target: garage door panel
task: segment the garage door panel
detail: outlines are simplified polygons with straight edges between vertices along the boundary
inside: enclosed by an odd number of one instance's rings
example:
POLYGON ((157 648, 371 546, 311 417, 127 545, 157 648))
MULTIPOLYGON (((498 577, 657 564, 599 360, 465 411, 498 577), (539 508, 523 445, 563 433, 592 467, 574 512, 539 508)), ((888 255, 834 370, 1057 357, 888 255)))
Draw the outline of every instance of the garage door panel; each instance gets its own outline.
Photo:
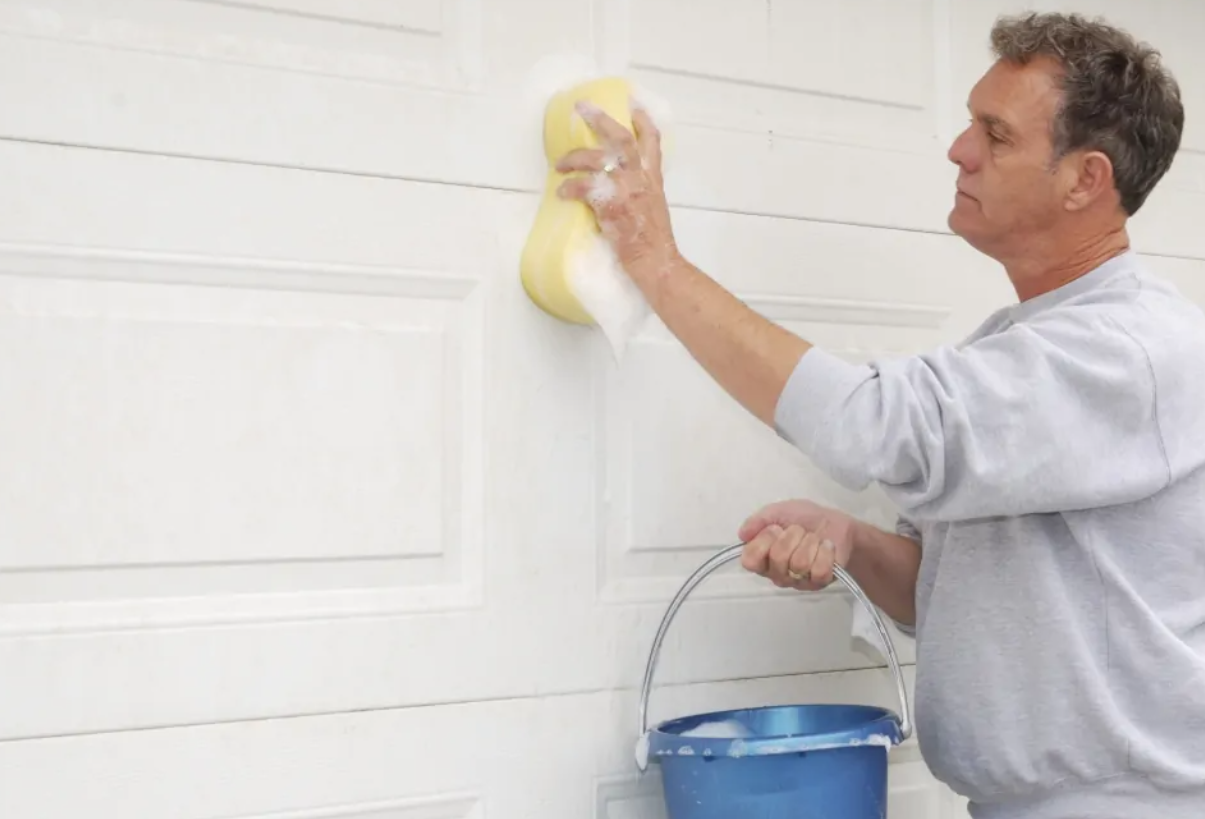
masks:
POLYGON ((935 153, 890 152, 845 142, 776 135, 765 129, 756 134, 699 126, 687 130, 684 125, 676 144, 673 165, 667 169, 667 190, 674 203, 685 207, 869 226, 880 226, 945 233, 956 171, 935 153))
MULTIPOLYGON (((37 279, 0 277, 0 302, 10 305, 0 332, 10 386, 23 397, 0 428, 0 448, 22 462, 26 469, 0 477, 0 565, 9 570, 117 573, 126 568, 162 568, 165 582, 175 567, 281 566, 286 575, 291 564, 393 560, 456 559, 462 528, 479 543, 480 474, 461 481, 462 468, 481 470, 481 459, 460 454, 479 451, 482 406, 480 320, 470 281, 451 299, 423 298, 421 275, 407 282, 417 296, 392 298, 37 279)), ((0 259, 0 271, 28 269, 19 258, 0 259)))
POLYGON ((110 50, 165 55, 208 62, 260 67, 339 78, 462 90, 480 83, 481 21, 482 0, 410 0, 398 3, 387 0, 345 0, 335 5, 317 0, 248 0, 239 3, 222 0, 122 0, 100 4, 91 0, 7 0, 0 9, 0 29, 24 36, 110 50))
MULTIPOLYGON (((480 96, 469 84, 443 82, 438 63, 400 64, 397 78, 367 81, 323 69, 314 74, 207 58, 74 43, 9 34, 0 35, 0 61, 8 75, 2 87, 14 115, 1 132, 6 137, 291 166, 506 187, 535 186, 538 176, 517 177, 514 161, 531 158, 524 168, 539 171, 539 122, 535 117, 521 134, 513 133, 514 117, 505 120, 508 101, 480 96), (53 74, 33 83, 20 66, 46 60, 58 64, 53 74), (481 140, 481 133, 496 132, 497 139, 481 140), (432 77, 410 77, 406 74, 436 74, 432 77)), ((237 28, 220 41, 230 40, 258 61, 259 53, 290 49, 272 40, 260 49, 244 44, 237 28)), ((409 54, 412 50, 383 34, 382 53, 409 54)), ((307 21, 325 29, 339 29, 335 23, 307 21)), ((176 0, 166 5, 195 6, 190 2, 176 0)), ((352 42, 361 39, 363 29, 357 29, 352 42)), ((420 43, 432 38, 412 37, 420 43)))
POLYGON ((299 293, 264 289, 71 280, 90 266, 79 257, 0 253, 0 341, 6 353, 6 381, 23 399, 6 407, 0 427, 0 447, 26 466, 0 479, 0 589, 6 602, 32 604, 18 629, 41 632, 64 625, 57 613, 93 628, 228 621, 239 616, 274 619, 320 608, 354 610, 354 588, 369 612, 479 600, 482 539, 482 304, 473 281, 400 276, 395 297, 299 293), (242 601, 231 608, 214 602, 226 596, 242 601))
POLYGON ((629 66, 655 76, 663 74, 683 80, 676 88, 687 91, 690 79, 705 82, 713 94, 710 102, 685 93, 682 102, 691 113, 710 109, 721 122, 769 124, 776 133, 854 132, 859 140, 875 140, 887 147, 913 136, 912 146, 933 138, 935 126, 934 20, 931 0, 915 0, 891 4, 893 25, 867 25, 868 20, 885 19, 883 0, 858 0, 838 6, 811 3, 761 4, 731 0, 698 4, 688 12, 674 0, 654 0, 633 5, 632 0, 600 0, 605 13, 622 19, 609 30, 627 34, 609 47, 627 54, 629 66), (874 133, 848 127, 871 116, 902 126, 889 133, 874 133), (687 16, 693 35, 690 39, 676 36, 687 16), (830 114, 821 121, 808 121, 806 114, 830 114))
MULTIPOLYGON (((660 815, 657 769, 642 777, 635 771, 633 758, 637 697, 633 691, 507 701, 81 737, 0 745, 0 813, 30 819, 75 815, 101 804, 114 816, 153 819, 168 815, 182 819, 318 819, 458 819, 465 817, 595 816, 652 819, 660 815), (16 783, 46 783, 47 788, 18 787, 16 783), (67 780, 72 788, 48 787, 67 780)), ((713 709, 765 703, 860 701, 894 707, 892 684, 880 671, 699 686, 658 688, 653 720, 713 709)), ((925 783, 913 764, 917 754, 912 742, 893 753, 891 815, 906 819, 933 819, 933 814, 906 812, 925 783)))
MULTIPOLYGON (((388 180, 46 146, 0 143, 0 166, 7 184, 0 196, 0 240, 7 244, 51 248, 54 254, 77 253, 98 276, 232 286, 267 282, 280 288, 359 293, 396 293, 397 282, 423 273, 429 290, 447 277, 479 278, 499 263, 496 227, 501 205, 514 199, 444 185, 404 184, 388 180)), ((454 279, 446 286, 454 290, 462 285, 454 279)), ((526 213, 519 229, 531 226, 526 213)))

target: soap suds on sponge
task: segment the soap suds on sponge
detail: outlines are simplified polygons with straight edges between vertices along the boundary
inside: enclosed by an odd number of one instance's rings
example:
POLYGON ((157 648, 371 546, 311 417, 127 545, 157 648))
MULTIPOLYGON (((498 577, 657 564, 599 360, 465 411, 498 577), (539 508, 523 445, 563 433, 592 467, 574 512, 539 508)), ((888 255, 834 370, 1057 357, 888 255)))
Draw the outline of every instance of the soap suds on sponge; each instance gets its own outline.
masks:
POLYGON ((622 267, 612 247, 605 237, 598 235, 589 239, 585 246, 569 260, 566 281, 568 288, 596 322, 606 338, 616 361, 621 359, 628 343, 646 320, 651 311, 640 290, 622 267))
POLYGON ((551 97, 575 85, 589 81, 600 74, 594 61, 586 55, 573 53, 559 53, 547 55, 535 63, 529 70, 523 90, 524 103, 530 113, 530 122, 535 123, 541 122, 544 108, 551 97))
MULTIPOLYGON (((602 332, 615 360, 621 360, 631 340, 646 321, 651 311, 643 295, 618 261, 605 236, 601 235, 580 243, 563 261, 563 284, 602 332)), ((530 110, 530 119, 533 125, 543 121, 542 113, 549 99, 558 93, 603 75, 602 67, 589 55, 572 53, 549 54, 531 66, 522 90, 523 107, 530 110)), ((629 80, 625 80, 631 92, 630 104, 633 110, 642 109, 651 116, 662 135, 663 173, 671 150, 670 124, 672 115, 666 102, 648 88, 629 80)), ((590 196, 591 204, 597 208, 615 196, 615 181, 604 173, 595 177, 595 186, 590 196)), ((546 158, 536 148, 541 140, 533 138, 533 163, 537 157, 546 158)), ((541 297, 543 292, 535 275, 529 283, 541 297)))
POLYGON ((667 101, 648 87, 634 81, 628 80, 632 90, 630 103, 633 111, 642 110, 649 115, 661 136, 661 165, 663 177, 667 174, 674 152, 673 136, 675 132, 673 111, 667 101))

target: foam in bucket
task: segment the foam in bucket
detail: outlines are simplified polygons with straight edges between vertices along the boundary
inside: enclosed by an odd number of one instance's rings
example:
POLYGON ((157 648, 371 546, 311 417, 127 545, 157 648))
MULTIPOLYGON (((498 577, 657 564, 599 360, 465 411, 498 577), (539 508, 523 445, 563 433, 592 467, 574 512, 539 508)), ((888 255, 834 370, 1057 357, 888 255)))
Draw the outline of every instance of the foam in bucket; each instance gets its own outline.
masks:
POLYGON ((683 732, 679 736, 720 739, 740 739, 752 737, 752 732, 741 723, 735 720, 718 721, 706 722, 683 732))
POLYGON ((767 819, 801 819, 805 817, 839 817, 843 819, 884 819, 888 804, 888 753, 904 739, 897 715, 883 707, 840 704, 803 704, 731 710, 681 717, 661 723, 647 732, 647 759, 661 765, 661 785, 667 819, 724 819, 754 815, 767 819))

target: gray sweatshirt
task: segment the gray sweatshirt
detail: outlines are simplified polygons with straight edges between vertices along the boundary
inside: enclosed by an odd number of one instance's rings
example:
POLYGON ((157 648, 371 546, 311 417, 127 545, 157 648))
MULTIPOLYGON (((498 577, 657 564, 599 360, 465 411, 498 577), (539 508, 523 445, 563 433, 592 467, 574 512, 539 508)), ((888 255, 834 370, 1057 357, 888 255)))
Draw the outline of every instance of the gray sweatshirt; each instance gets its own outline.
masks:
POLYGON ((899 531, 923 544, 917 589, 915 726, 920 750, 936 777, 970 800, 975 819, 1200 819, 1205 816, 1205 342, 1205 315, 1169 285, 1150 276, 1132 251, 1062 288, 995 313, 965 342, 913 357, 854 366, 816 348, 805 354, 782 395, 775 420, 779 432, 843 486, 857 491, 876 483, 900 507, 899 531))

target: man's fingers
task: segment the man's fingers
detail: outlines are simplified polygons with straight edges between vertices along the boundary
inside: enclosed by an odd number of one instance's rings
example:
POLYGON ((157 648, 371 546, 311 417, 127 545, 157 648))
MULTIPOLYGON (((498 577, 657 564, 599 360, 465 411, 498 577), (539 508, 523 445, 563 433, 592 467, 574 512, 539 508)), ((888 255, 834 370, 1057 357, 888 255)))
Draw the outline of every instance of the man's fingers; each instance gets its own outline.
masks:
POLYGON ((618 152, 629 163, 638 160, 640 156, 636 142, 632 134, 619 123, 594 104, 582 100, 576 106, 579 113, 604 144, 618 152))
POLYGON ((583 172, 601 172, 606 165, 610 154, 602 149, 581 148, 570 151, 557 162, 556 168, 560 173, 583 172))
POLYGON ((638 145, 645 167, 652 172, 659 174, 661 169, 661 159, 660 132, 648 112, 642 107, 638 105, 632 105, 632 119, 638 145))
POLYGON ((822 588, 830 583, 832 578, 833 548, 821 548, 824 543, 831 545, 831 541, 824 537, 829 527, 829 519, 824 517, 811 535, 809 547, 811 565, 809 571, 809 579, 814 588, 822 588))
POLYGON ((840 565, 839 554, 848 554, 849 522, 841 516, 833 517, 815 509, 809 504, 796 501, 768 505, 751 515, 740 527, 739 536, 747 545, 742 561, 747 569, 768 577, 778 586, 807 591, 818 591, 830 585, 835 578, 835 566, 840 565), (787 523, 793 520, 802 520, 802 523, 787 523))
POLYGON ((790 579, 793 585, 804 589, 813 579, 813 565, 815 556, 818 549, 818 540, 814 532, 809 532, 802 539, 798 547, 792 555, 788 568, 790 579))
POLYGON ((791 501, 778 501, 762 507, 749 516, 741 526, 738 532, 738 538, 746 543, 766 527, 773 524, 783 527, 795 523, 806 525, 807 521, 797 519, 798 515, 792 514, 793 508, 797 506, 799 502, 791 501))
POLYGON ((578 200, 588 202, 592 192, 594 184, 593 179, 586 177, 566 179, 558 188, 558 195, 564 199, 578 200))
POLYGON ((748 571, 763 576, 769 572, 768 555, 771 547, 783 530, 777 526, 769 526, 761 529, 753 539, 743 538, 748 541, 742 553, 741 562, 743 568, 748 571))
POLYGON ((770 548, 769 559, 770 571, 769 575, 771 580, 780 587, 790 587, 795 581, 788 576, 788 568, 793 554, 805 536, 806 532, 802 527, 795 525, 787 527, 770 548))
POLYGON ((817 548, 811 567, 811 581, 821 587, 829 585, 834 579, 833 569, 835 560, 835 547, 831 540, 822 539, 817 548))
POLYGON ((749 517, 739 528, 737 537, 742 542, 747 543, 751 541, 767 528, 770 524, 770 520, 760 512, 749 517))

